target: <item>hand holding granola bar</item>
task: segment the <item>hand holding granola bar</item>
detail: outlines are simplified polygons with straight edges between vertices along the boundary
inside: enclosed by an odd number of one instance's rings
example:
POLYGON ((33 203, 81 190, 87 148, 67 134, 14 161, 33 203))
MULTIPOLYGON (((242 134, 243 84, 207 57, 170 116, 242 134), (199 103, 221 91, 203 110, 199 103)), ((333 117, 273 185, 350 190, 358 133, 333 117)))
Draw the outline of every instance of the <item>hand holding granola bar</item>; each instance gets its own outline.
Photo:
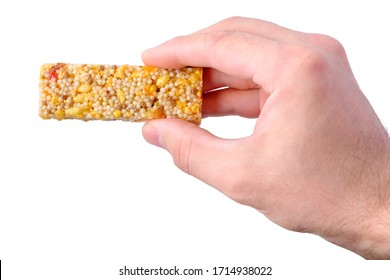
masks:
POLYGON ((143 55, 144 62, 158 67, 175 68, 191 65, 205 67, 204 76, 203 116, 235 115, 258 118, 252 135, 241 139, 229 140, 219 138, 193 124, 176 119, 147 121, 142 132, 147 141, 164 148, 171 154, 177 166, 184 171, 200 179, 240 203, 254 207, 276 223, 290 230, 313 233, 368 258, 390 258, 390 143, 389 136, 356 82, 341 44, 331 37, 322 35, 297 32, 260 20, 244 18, 230 18, 191 35, 175 38, 155 48, 146 51, 143 55))

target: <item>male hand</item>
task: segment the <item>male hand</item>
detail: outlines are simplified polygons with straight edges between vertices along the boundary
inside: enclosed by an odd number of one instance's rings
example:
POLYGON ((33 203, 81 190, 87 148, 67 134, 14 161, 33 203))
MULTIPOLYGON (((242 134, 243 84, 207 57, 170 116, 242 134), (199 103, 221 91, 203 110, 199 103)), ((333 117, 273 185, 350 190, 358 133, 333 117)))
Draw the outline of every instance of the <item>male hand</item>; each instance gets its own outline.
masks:
POLYGON ((181 120, 171 119, 147 121, 142 132, 146 140, 167 150, 172 156, 176 165, 185 172, 200 179, 240 203, 252 206, 276 223, 290 230, 313 233, 368 258, 390 258, 390 143, 388 135, 355 80, 342 45, 333 38, 322 35, 297 32, 260 20, 245 18, 230 18, 191 35, 175 38, 157 47, 144 52, 143 57, 145 64, 168 68, 189 66, 205 66, 203 116, 236 115, 258 119, 252 135, 243 139, 228 140, 222 139, 195 125, 181 120))

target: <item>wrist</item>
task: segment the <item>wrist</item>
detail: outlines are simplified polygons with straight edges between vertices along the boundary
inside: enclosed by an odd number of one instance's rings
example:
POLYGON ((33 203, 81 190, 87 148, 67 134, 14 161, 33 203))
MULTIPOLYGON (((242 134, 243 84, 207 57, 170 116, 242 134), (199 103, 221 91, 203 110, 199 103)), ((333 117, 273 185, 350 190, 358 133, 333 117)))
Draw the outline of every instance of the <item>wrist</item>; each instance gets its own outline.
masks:
POLYGON ((390 212, 384 212, 380 213, 378 212, 372 214, 372 216, 365 221, 357 222, 351 230, 350 232, 343 233, 344 237, 346 234, 349 238, 340 238, 328 239, 332 242, 356 253, 367 259, 390 259, 390 212))
POLYGON ((362 256, 367 259, 390 259, 390 213, 389 211, 381 213, 376 213, 375 217, 372 218, 371 224, 367 227, 367 231, 363 232, 362 236, 360 240, 356 245, 356 252, 362 256))
POLYGON ((348 224, 339 229, 339 233, 327 239, 332 242, 356 253, 367 259, 390 259, 390 144, 384 152, 384 156, 383 165, 378 169, 383 172, 374 180, 372 177, 369 181, 377 181, 376 188, 368 188, 375 192, 367 192, 365 198, 361 197, 355 201, 355 208, 346 216, 353 217, 348 224))
MULTIPOLYGON (((359 243, 357 243, 357 253, 368 259, 390 259, 390 148, 385 151, 385 162, 382 176, 382 184, 379 184, 377 191, 378 198, 373 200, 375 201, 371 209, 375 209, 367 219, 367 232, 363 231, 363 235, 359 243)), ((387 141, 388 144, 390 141, 387 141)))

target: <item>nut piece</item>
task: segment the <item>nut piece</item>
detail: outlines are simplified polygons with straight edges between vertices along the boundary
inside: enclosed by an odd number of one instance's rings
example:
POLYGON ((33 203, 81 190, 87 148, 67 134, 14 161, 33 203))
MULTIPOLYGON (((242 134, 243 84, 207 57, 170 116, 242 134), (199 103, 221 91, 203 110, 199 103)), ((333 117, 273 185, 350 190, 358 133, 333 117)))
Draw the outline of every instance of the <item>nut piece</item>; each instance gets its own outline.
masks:
POLYGON ((159 87, 163 87, 169 82, 170 78, 170 76, 168 75, 164 75, 160 77, 159 77, 156 83, 156 86, 159 87))
POLYGON ((116 90, 116 94, 121 104, 124 104, 126 100, 126 96, 123 90, 119 88, 119 89, 116 90))
POLYGON ((92 90, 92 89, 91 85, 87 84, 82 84, 78 89, 77 91, 81 93, 86 93, 92 90))

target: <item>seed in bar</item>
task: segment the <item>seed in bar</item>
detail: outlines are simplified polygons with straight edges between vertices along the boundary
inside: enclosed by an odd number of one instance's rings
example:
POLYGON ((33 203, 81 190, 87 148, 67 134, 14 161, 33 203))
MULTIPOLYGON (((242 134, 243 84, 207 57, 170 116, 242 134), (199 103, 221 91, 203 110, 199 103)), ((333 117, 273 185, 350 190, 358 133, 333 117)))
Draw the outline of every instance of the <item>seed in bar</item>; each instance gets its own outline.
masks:
POLYGON ((178 118, 199 124, 201 120, 202 92, 202 68, 189 67, 178 69, 166 69, 149 66, 72 64, 56 63, 57 64, 42 64, 40 76, 40 106, 39 115, 44 119, 55 119, 106 120, 142 121, 161 118, 178 118))

